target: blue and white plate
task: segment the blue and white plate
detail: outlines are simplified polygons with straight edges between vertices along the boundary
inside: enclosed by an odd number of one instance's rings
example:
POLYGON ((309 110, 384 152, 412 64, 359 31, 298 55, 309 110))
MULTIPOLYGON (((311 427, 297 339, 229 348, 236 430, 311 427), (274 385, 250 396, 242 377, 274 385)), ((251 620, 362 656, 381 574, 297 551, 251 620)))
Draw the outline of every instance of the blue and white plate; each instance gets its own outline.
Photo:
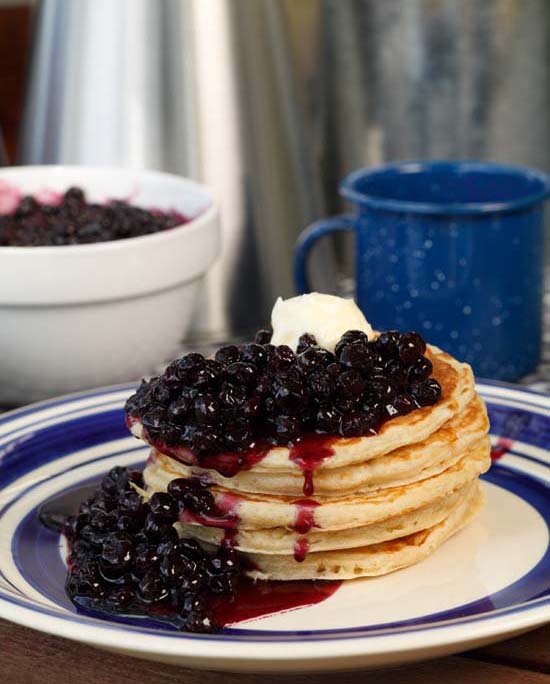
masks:
POLYGON ((496 458, 490 471, 483 478, 488 504, 479 517, 424 562, 384 577, 347 582, 324 603, 234 625, 218 635, 189 635, 138 621, 120 623, 78 614, 65 595, 63 553, 60 537, 37 524, 36 513, 40 504, 52 496, 93 481, 115 464, 141 464, 147 450, 128 434, 123 421, 123 402, 134 387, 124 386, 78 394, 38 404, 0 416, 0 617, 29 627, 110 650, 191 667, 238 671, 302 671, 390 665, 457 652, 525 631, 550 620, 550 592, 548 454, 550 448, 549 401, 545 396, 509 386, 484 383, 477 385, 488 406, 496 458))

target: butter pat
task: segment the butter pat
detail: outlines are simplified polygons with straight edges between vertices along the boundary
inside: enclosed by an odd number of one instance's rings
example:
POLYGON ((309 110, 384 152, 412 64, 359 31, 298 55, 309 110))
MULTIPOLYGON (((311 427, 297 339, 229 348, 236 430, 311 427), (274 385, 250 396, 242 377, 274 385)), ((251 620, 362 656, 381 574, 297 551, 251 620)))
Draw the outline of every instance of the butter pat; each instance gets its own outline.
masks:
POLYGON ((271 342, 275 345, 280 345, 284 344, 296 350, 300 336, 306 332, 314 335, 319 345, 332 352, 341 335, 349 330, 360 330, 366 333, 371 340, 373 334, 373 330, 361 311, 353 300, 338 297, 319 293, 311 293, 285 300, 278 298, 272 310, 271 319, 273 333, 271 342))

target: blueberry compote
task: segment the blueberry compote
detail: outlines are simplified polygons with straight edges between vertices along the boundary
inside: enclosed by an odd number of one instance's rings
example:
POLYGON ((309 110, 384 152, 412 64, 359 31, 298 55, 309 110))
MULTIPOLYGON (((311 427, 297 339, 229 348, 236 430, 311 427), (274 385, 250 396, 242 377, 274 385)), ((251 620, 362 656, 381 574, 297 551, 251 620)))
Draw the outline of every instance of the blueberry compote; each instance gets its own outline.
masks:
POLYGON ((148 235, 186 223, 190 220, 175 211, 164 212, 157 210, 149 210, 133 206, 122 200, 114 200, 105 204, 89 203, 82 189, 75 187, 71 187, 53 203, 43 203, 31 196, 22 197, 14 211, 8 214, 0 215, 0 246, 51 246, 94 243, 148 235))
POLYGON ((213 505, 209 493, 193 483, 176 482, 169 493, 156 493, 145 503, 133 485, 143 486, 141 472, 116 467, 105 476, 96 492, 81 504, 78 514, 66 519, 63 529, 69 543, 67 593, 77 606, 99 612, 150 616, 157 620, 166 621, 186 631, 209 632, 219 629, 212 616, 214 599, 218 607, 221 599, 231 602, 240 579, 240 563, 232 544, 233 535, 228 533, 224 544, 215 552, 207 552, 195 540, 179 539, 173 524, 185 509, 205 511, 213 505))
MULTIPOLYGON (((244 570, 252 568, 234 549, 236 530, 230 527, 225 530, 223 543, 216 552, 207 552, 195 540, 178 538, 173 522, 185 513, 202 516, 219 514, 205 484, 197 480, 178 479, 171 482, 167 493, 156 493, 145 503, 135 488, 143 485, 141 472, 116 467, 105 476, 97 490, 81 504, 78 513, 60 523, 69 543, 67 593, 77 607, 94 614, 149 618, 186 631, 211 633, 233 623, 320 602, 331 596, 341 584, 336 581, 254 581, 245 576, 244 570)), ((52 501, 39 517, 51 529, 59 529, 61 515, 55 509, 64 507, 63 502, 52 501)))
POLYGON ((341 337, 333 353, 318 346, 313 334, 303 334, 295 354, 287 345, 272 346, 270 331, 258 331, 254 342, 240 346, 230 345, 221 348, 209 360, 197 353, 191 353, 171 363, 162 375, 142 384, 126 405, 128 425, 140 420, 147 440, 164 453, 219 471, 226 476, 251 467, 265 456, 271 445, 283 445, 291 448, 290 458, 308 474, 331 454, 330 443, 337 437, 356 437, 374 435, 386 421, 437 402, 441 396, 441 386, 431 376, 433 363, 425 356, 426 344, 418 333, 389 331, 370 341, 364 332, 351 330, 341 337))

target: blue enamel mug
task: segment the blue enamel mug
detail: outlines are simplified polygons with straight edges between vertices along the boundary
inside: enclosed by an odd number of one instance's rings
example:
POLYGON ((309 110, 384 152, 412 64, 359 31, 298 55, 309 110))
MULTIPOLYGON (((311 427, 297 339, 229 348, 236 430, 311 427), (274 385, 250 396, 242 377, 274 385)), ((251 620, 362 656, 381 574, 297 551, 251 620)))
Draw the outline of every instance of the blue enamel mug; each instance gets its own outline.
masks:
POLYGON ((356 270, 356 300, 371 324, 378 329, 417 330, 429 341, 472 365, 477 374, 486 377, 514 381, 533 371, 539 362, 541 351, 545 224, 544 204, 550 193, 550 177, 539 171, 490 163, 459 161, 400 162, 377 168, 357 170, 346 177, 340 187, 341 195, 354 204, 354 214, 331 217, 313 224, 304 230, 297 243, 295 257, 295 276, 298 292, 310 292, 307 274, 308 253, 319 238, 338 231, 353 231, 355 236, 356 270))

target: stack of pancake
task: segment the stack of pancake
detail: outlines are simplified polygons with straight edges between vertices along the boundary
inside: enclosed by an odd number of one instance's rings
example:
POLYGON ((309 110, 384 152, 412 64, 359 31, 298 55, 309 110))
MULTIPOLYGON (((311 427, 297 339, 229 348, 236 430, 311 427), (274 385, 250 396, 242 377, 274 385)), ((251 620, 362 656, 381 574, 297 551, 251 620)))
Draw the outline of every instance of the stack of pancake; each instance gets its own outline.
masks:
MULTIPOLYGON (((191 537, 207 545, 227 543, 227 527, 233 527, 230 542, 250 560, 251 576, 264 579, 346 579, 384 574, 417 562, 432 552, 455 532, 471 521, 484 502, 478 479, 491 465, 487 414, 483 403, 476 393, 471 369, 433 346, 426 352, 433 364, 433 375, 442 386, 442 397, 439 403, 387 421, 375 436, 330 440, 331 456, 319 459, 311 475, 310 496, 304 497, 304 470, 286 447, 274 447, 250 467, 226 478, 216 470, 186 464, 154 449, 144 472, 147 494, 165 490, 172 479, 201 477, 214 497, 221 518, 217 527, 215 519, 185 518, 176 525, 181 536, 191 537)), ((136 436, 144 436, 137 423, 132 429, 136 436)))

